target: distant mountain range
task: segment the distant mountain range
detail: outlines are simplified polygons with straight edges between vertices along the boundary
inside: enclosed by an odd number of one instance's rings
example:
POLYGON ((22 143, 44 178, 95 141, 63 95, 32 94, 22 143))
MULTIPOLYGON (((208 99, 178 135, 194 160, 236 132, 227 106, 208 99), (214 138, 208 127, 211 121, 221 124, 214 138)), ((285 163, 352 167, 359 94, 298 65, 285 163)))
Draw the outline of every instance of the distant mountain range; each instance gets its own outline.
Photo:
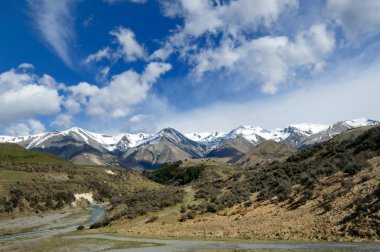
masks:
POLYGON ((28 136, 0 136, 0 142, 16 143, 28 149, 46 151, 78 164, 86 164, 119 165, 132 168, 155 168, 165 163, 180 160, 207 157, 237 158, 251 151, 260 143, 271 140, 293 148, 300 148, 329 140, 334 136, 342 132, 353 128, 380 124, 378 121, 365 118, 337 122, 332 125, 314 124, 307 123, 290 125, 284 128, 269 130, 260 127, 246 126, 241 126, 229 132, 214 132, 192 133, 183 134, 172 128, 166 128, 155 134, 121 134, 116 136, 94 133, 76 127, 63 131, 55 131, 28 136))

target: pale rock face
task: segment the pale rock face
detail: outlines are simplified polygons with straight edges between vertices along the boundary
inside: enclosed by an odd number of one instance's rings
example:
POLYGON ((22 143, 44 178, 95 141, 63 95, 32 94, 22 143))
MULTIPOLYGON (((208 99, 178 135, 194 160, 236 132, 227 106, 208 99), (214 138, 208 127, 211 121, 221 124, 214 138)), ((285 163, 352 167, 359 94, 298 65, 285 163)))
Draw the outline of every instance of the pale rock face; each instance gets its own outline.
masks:
POLYGON ((112 171, 107 169, 108 170, 105 170, 106 173, 111 175, 115 175, 116 174, 112 171))
POLYGON ((81 200, 82 199, 86 200, 87 201, 91 204, 95 204, 96 203, 94 199, 93 198, 93 193, 91 192, 87 193, 80 193, 74 194, 75 201, 71 204, 74 206, 76 206, 76 202, 81 200))

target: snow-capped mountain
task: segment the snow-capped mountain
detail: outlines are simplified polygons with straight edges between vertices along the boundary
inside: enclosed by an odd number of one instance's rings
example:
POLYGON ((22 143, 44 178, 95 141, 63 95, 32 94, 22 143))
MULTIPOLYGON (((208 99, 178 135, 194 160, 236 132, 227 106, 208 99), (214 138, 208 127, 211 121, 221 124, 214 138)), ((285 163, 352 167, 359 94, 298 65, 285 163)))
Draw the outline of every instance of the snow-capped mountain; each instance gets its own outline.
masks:
POLYGON ((171 162, 183 159, 199 158, 204 156, 206 150, 204 146, 188 138, 179 132, 171 128, 167 128, 162 130, 150 138, 146 140, 139 145, 128 149, 120 159, 120 163, 127 167, 134 166, 132 167, 153 168, 161 165, 164 163, 171 162))
POLYGON ((326 127, 328 128, 322 131, 311 135, 302 142, 299 146, 307 146, 326 141, 330 139, 336 135, 342 133, 342 132, 350 129, 359 127, 368 126, 379 125, 380 123, 380 122, 372 120, 365 118, 359 118, 357 119, 344 121, 335 123, 333 125, 326 127))
POLYGON ((330 125, 305 123, 301 124, 292 124, 284 128, 269 130, 260 127, 246 126, 240 126, 228 132, 208 132, 183 134, 171 128, 164 129, 155 134, 121 134, 114 136, 90 132, 76 127, 63 131, 55 131, 28 136, 0 136, 0 142, 7 142, 16 143, 28 149, 47 151, 69 160, 80 163, 85 163, 90 159, 91 163, 103 163, 108 164, 118 162, 123 165, 128 166, 135 164, 152 167, 167 162, 188 158, 211 157, 230 157, 243 154, 253 149, 257 145, 267 140, 272 140, 296 148, 311 145, 328 140, 343 131, 362 126, 379 125, 378 121, 362 118, 340 122, 330 125))
POLYGON ((43 148, 49 145, 50 142, 59 140, 61 138, 70 137, 76 141, 85 143, 92 146, 96 146, 100 148, 103 148, 111 152, 117 149, 126 150, 127 148, 136 146, 147 139, 149 139, 152 135, 143 133, 135 134, 120 134, 116 136, 112 136, 103 134, 93 133, 77 127, 72 128, 64 131, 55 131, 44 133, 28 136, 20 136, 16 137, 10 136, 0 136, 0 142, 6 142, 15 143, 19 144, 28 149, 39 148, 43 148))
POLYGON ((220 142, 226 134, 225 132, 221 132, 215 131, 217 132, 208 132, 194 133, 190 133, 184 134, 185 136, 193 141, 197 142, 200 144, 204 145, 207 149, 211 149, 219 144, 220 142))

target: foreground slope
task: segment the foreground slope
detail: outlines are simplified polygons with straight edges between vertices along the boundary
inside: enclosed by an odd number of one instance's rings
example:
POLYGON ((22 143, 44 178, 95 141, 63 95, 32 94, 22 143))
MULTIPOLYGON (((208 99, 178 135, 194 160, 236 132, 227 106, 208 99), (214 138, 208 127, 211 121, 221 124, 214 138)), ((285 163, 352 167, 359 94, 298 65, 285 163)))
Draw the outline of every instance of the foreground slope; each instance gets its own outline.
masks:
POLYGON ((188 172, 186 166, 190 169, 196 167, 193 162, 203 163, 203 167, 193 181, 181 186, 187 192, 182 205, 153 213, 127 217, 119 216, 105 230, 130 235, 136 235, 190 237, 265 239, 350 241, 369 240, 380 240, 380 127, 365 127, 349 130, 336 136, 329 141, 297 152, 282 162, 275 162, 254 167, 240 168, 229 165, 219 165, 217 160, 210 159, 184 162, 179 167, 184 172, 176 172, 168 168, 166 172, 154 175, 157 179, 167 178, 171 181, 175 178, 182 179, 188 172))

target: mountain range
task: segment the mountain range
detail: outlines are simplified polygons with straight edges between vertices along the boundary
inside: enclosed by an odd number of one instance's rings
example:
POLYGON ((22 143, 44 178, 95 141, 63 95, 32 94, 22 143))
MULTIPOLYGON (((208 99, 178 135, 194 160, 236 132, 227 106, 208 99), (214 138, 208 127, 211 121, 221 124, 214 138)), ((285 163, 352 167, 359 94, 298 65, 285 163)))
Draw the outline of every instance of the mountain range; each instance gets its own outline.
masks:
POLYGON ((380 124, 380 122, 365 118, 360 118, 352 120, 342 121, 330 125, 305 123, 301 124, 293 124, 286 127, 273 130, 268 130, 260 127, 246 126, 241 126, 228 132, 208 132, 183 134, 173 128, 165 128, 155 134, 147 134, 143 133, 135 134, 120 134, 116 136, 94 133, 76 127, 63 131, 55 131, 27 136, 0 136, 0 142, 16 143, 28 149, 49 152, 78 164, 120 165, 131 168, 155 168, 165 163, 180 160, 208 157, 237 159, 252 150, 259 144, 269 140, 277 142, 292 148, 301 148, 323 142, 344 131, 354 128, 380 124))

